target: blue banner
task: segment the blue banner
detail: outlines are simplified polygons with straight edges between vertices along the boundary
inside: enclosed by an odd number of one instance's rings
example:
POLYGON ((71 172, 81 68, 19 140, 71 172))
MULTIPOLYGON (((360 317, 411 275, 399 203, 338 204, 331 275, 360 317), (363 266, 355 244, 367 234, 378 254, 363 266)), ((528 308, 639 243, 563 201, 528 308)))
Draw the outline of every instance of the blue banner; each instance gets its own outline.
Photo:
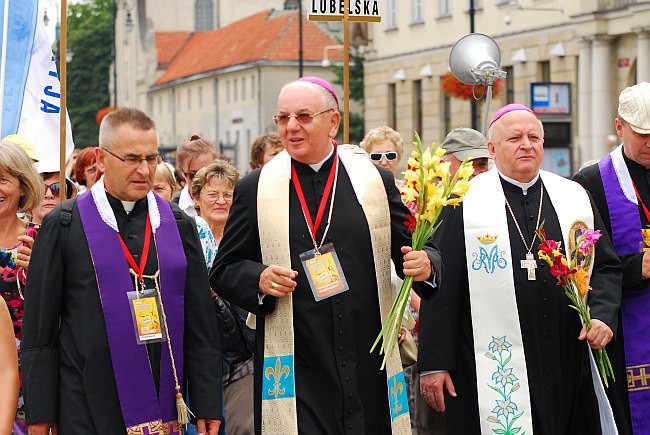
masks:
MULTIPOLYGON (((9 14, 7 30, 7 51, 5 61, 5 80, 1 137, 17 132, 21 115, 24 95, 30 64, 38 14, 38 0, 0 0, 0 27, 4 22, 5 1, 9 1, 9 14)), ((0 32, 0 45, 5 32, 0 32)))

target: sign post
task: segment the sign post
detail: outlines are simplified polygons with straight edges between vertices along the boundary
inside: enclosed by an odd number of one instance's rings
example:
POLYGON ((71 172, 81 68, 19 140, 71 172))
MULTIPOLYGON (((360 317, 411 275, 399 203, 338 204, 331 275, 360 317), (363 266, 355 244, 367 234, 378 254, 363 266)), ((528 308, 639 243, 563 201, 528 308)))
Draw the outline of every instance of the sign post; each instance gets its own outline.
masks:
POLYGON ((310 13, 308 19, 311 21, 343 21, 343 59, 344 67, 343 71, 344 91, 344 97, 343 101, 344 109, 344 134, 343 143, 349 144, 349 25, 350 21, 365 22, 381 22, 381 16, 379 10, 379 0, 311 0, 311 4, 310 13))

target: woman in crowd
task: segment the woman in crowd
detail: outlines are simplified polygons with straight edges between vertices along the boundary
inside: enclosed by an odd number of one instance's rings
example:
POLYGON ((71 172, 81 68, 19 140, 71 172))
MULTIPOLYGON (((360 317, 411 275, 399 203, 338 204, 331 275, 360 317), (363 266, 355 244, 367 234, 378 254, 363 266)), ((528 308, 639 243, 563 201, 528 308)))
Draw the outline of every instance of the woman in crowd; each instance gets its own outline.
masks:
POLYGON ((186 182, 185 188, 181 191, 178 204, 183 211, 190 216, 196 216, 195 204, 190 191, 195 174, 201 169, 213 162, 219 157, 215 145, 209 141, 200 137, 197 135, 193 135, 190 140, 183 143, 178 147, 176 154, 176 167, 181 173, 186 182))
MULTIPOLYGON (((362 141, 360 145, 369 155, 372 162, 390 171, 394 174, 401 159, 404 149, 404 142, 400 134, 391 128, 386 126, 382 126, 373 129, 368 132, 362 141)), ((401 180, 396 179, 396 184, 399 188, 405 183, 401 180)))
POLYGON ((176 181, 170 165, 164 162, 157 164, 153 187, 153 191, 166 201, 170 202, 172 199, 176 189, 176 181))
MULTIPOLYGON (((232 203, 235 184, 239 178, 239 174, 235 167, 227 162, 218 160, 197 172, 193 181, 191 193, 198 210, 197 225, 202 244, 207 247, 204 251, 206 255, 206 262, 210 268, 223 234, 232 203), (201 228, 199 217, 207 223, 209 228, 201 228)), ((253 362, 251 357, 243 362, 231 365, 224 360, 223 369, 224 402, 225 406, 225 426, 227 435, 254 434, 253 413, 253 362)), ((232 312, 238 316, 242 324, 245 320, 247 313, 232 305, 232 312)))
MULTIPOLYGON (((37 231, 33 226, 17 217, 17 213, 37 208, 43 195, 43 182, 32 162, 24 150, 14 144, 2 142, 0 146, 0 292, 8 308, 13 328, 16 350, 19 350, 21 336, 23 309, 23 298, 22 291, 25 283, 33 241, 37 231)), ((15 434, 27 434, 22 397, 18 396, 18 407, 14 415, 13 429, 15 434)), ((10 395, 14 393, 2 390, 0 396, 10 395)))
POLYGON ((77 155, 74 167, 74 177, 78 185, 85 186, 85 189, 91 189, 94 184, 100 179, 103 174, 98 167, 98 155, 100 151, 100 147, 87 147, 80 151, 77 155))
MULTIPOLYGON (((47 214, 59 205, 61 201, 60 172, 43 172, 41 175, 42 179, 41 183, 45 188, 43 196, 39 206, 31 210, 32 220, 34 224, 41 224, 46 214, 47 214)), ((73 182, 66 178, 66 200, 77 196, 77 187, 73 182)))
POLYGON ((262 167, 283 150, 284 148, 279 135, 272 133, 270 134, 265 134, 257 137, 254 141, 251 147, 250 164, 251 171, 262 167))

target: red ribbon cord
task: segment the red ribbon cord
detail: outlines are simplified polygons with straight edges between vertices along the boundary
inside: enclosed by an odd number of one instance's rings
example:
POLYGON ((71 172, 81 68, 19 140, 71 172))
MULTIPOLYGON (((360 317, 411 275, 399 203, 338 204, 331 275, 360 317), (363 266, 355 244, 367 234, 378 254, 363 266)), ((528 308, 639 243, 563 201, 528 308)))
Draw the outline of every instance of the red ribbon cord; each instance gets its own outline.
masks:
POLYGON ((138 276, 139 281, 141 284, 144 280, 143 275, 146 264, 148 257, 151 237, 152 229, 150 220, 147 214, 146 223, 145 237, 139 268, 132 255, 129 251, 124 242, 119 232, 118 235, 123 251, 127 261, 130 266, 138 276))
POLYGON ((648 222, 650 223, 650 211, 643 202, 634 183, 632 183, 635 191, 635 193, 640 204, 641 204, 645 214, 648 222))
POLYGON ((302 210, 309 226, 313 237, 315 241, 317 231, 321 223, 325 210, 334 182, 335 174, 338 161, 338 156, 335 150, 334 160, 328 178, 323 195, 319 205, 315 223, 312 219, 312 217, 306 203, 305 197, 293 163, 291 164, 292 179, 302 210))

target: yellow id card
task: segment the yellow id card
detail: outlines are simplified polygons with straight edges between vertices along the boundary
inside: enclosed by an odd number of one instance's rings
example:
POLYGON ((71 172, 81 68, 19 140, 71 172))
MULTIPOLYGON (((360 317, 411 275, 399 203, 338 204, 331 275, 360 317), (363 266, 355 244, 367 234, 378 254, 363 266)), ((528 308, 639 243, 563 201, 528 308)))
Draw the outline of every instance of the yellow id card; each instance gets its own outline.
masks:
POLYGON ((128 294, 137 343, 144 344, 163 341, 164 339, 157 294, 155 290, 146 290, 143 292, 128 292, 128 294))
POLYGON ((299 254, 316 302, 348 290, 348 286, 344 274, 337 256, 332 244, 328 244, 317 253, 313 250, 299 254))

